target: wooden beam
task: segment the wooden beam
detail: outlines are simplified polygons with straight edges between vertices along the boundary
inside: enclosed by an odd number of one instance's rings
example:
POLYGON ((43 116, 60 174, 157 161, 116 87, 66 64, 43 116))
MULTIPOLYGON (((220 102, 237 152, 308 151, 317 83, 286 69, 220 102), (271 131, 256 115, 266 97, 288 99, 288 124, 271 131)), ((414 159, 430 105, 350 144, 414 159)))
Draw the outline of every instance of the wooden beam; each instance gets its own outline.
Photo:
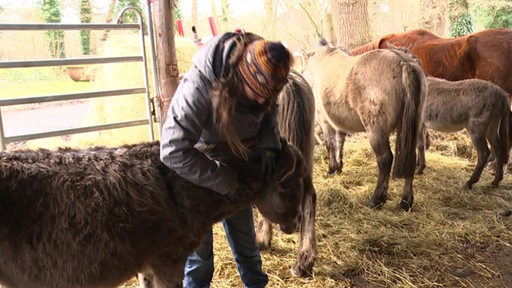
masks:
POLYGON ((156 46, 157 64, 157 75, 160 85, 159 90, 157 93, 158 104, 160 112, 160 129, 166 118, 169 105, 179 83, 179 72, 177 60, 174 34, 174 21, 172 12, 174 4, 173 0, 160 0, 158 1, 152 1, 154 16, 153 22, 156 46))

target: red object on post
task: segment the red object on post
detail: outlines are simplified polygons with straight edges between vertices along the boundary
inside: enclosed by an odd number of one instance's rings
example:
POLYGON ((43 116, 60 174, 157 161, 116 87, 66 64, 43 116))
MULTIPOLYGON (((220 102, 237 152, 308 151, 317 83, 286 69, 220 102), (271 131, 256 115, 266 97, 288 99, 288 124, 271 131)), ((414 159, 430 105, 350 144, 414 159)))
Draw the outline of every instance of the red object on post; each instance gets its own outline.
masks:
POLYGON ((217 30, 214 18, 213 17, 209 17, 209 22, 213 37, 214 36, 218 35, 217 30))
POLYGON ((176 24, 178 32, 179 35, 183 37, 184 36, 184 32, 183 27, 182 20, 176 20, 176 24))

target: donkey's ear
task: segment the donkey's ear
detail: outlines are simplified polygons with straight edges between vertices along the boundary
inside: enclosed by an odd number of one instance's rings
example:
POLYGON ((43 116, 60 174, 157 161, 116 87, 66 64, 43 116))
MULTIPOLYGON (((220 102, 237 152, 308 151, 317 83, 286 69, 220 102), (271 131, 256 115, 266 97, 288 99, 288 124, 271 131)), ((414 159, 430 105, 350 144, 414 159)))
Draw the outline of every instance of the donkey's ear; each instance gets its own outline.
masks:
POLYGON ((309 169, 303 157, 301 152, 294 145, 288 144, 284 145, 279 155, 277 166, 277 178, 279 182, 283 181, 291 176, 296 177, 303 177, 308 174, 309 169))
POLYGON ((319 39, 319 46, 329 46, 329 45, 328 41, 324 38, 323 37, 319 39))
POLYGON ((294 170, 295 163, 293 153, 290 149, 291 147, 284 138, 281 138, 281 150, 278 154, 276 166, 276 174, 274 179, 280 182, 284 178, 290 173, 294 170))

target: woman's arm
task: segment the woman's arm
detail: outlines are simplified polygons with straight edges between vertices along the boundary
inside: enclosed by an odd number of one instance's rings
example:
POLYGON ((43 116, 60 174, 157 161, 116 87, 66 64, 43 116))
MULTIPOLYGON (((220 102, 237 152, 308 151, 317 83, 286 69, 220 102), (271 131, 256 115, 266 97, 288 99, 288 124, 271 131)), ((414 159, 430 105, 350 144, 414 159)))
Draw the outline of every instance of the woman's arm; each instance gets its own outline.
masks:
POLYGON ((180 176, 197 185, 209 188, 221 194, 229 193, 236 185, 238 173, 229 167, 217 161, 213 160, 195 148, 194 147, 199 140, 206 123, 211 120, 212 110, 210 96, 210 92, 202 81, 199 76, 199 72, 192 72, 187 74, 180 84, 171 102, 167 118, 162 129, 161 136, 161 159, 164 164, 175 171, 180 176))

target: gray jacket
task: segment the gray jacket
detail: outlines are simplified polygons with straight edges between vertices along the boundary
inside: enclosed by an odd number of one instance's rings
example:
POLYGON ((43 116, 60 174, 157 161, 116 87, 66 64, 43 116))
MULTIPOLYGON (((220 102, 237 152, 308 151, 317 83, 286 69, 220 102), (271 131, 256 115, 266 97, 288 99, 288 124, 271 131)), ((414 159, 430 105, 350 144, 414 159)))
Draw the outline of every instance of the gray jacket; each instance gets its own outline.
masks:
MULTIPOLYGON (((176 91, 170 104, 166 120, 161 131, 161 161, 182 177, 197 185, 209 188, 219 193, 224 194, 229 192, 237 181, 238 172, 197 149, 199 144, 214 145, 227 145, 226 138, 213 119, 211 85, 219 79, 230 56, 232 50, 235 46, 234 39, 238 34, 228 33, 213 38, 194 56, 191 69, 185 74, 176 91)), ((277 128, 276 109, 265 113, 256 113, 242 105, 238 105, 233 123, 235 131, 241 140, 256 139, 256 143, 253 148, 263 148, 280 149, 279 132, 277 128)), ((240 94, 236 97, 245 97, 240 94)))

